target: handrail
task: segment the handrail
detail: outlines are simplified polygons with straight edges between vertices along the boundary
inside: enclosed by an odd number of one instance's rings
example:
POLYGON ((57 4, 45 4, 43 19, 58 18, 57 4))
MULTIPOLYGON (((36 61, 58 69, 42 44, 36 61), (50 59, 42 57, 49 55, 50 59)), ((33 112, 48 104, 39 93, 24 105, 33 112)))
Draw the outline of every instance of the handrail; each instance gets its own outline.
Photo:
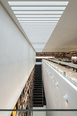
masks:
POLYGON ((12 109, 0 109, 0 111, 77 111, 77 109, 16 109, 18 110, 12 109))
POLYGON ((67 66, 69 66, 77 69, 77 64, 69 63, 61 61, 51 59, 47 59, 50 61, 54 61, 52 62, 63 64, 67 66))

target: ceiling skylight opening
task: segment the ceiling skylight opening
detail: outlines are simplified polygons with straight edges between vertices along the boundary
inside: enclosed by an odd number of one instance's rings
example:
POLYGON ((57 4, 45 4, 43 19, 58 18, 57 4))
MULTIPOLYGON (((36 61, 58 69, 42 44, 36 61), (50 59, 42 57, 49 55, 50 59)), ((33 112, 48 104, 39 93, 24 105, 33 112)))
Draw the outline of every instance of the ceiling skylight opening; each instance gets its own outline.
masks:
POLYGON ((37 27, 33 28, 35 27, 29 28, 27 28, 22 26, 24 30, 25 29, 29 29, 27 30, 32 29, 54 29, 54 27, 50 27, 48 28, 44 27, 36 28, 37 27))
POLYGON ((38 24, 40 23, 30 23, 32 24, 28 23, 24 22, 26 23, 19 23, 22 25, 28 27, 26 26, 31 27, 35 27, 33 26, 38 27, 44 26, 49 27, 50 27, 54 25, 54 27, 57 23, 52 22, 50 23, 47 22, 46 24, 46 22, 41 24, 42 23, 38 24))
POLYGON ((12 0, 8 1, 8 3, 13 11, 13 12, 18 20, 20 24, 21 28, 22 29, 23 29, 30 41, 34 47, 36 51, 41 52, 44 48, 48 40, 55 29, 55 28, 63 13, 66 8, 67 4, 68 6, 69 1, 63 1, 59 0, 58 2, 58 0, 54 1, 55 0, 51 1, 34 1, 30 0, 32 1, 21 0, 17 1, 15 0, 11 1, 12 0), (41 43, 45 42, 44 43, 44 44, 41 43), (33 44, 34 43, 36 44, 33 44))
POLYGON ((13 11, 15 15, 16 14, 29 14, 27 15, 31 14, 29 15, 37 14, 35 15, 40 14, 44 15, 45 13, 45 15, 48 14, 55 14, 53 15, 58 14, 60 14, 58 15, 63 14, 63 11, 13 11))
POLYGON ((26 23, 24 22, 29 23, 52 23, 50 22, 54 23, 58 23, 58 21, 18 21, 21 23, 26 23))
POLYGON ((55 30, 53 29, 32 29, 34 30, 28 29, 23 29, 28 32, 33 31, 50 31, 51 34, 51 31, 55 30))
POLYGON ((45 17, 43 18, 50 17, 48 18, 52 17, 57 18, 62 16, 60 15, 16 15, 16 17, 21 18, 38 18, 41 17, 39 18, 43 17, 41 18, 45 17))
POLYGON ((18 18, 16 19, 24 21, 29 20, 27 21, 32 20, 37 20, 35 21, 40 20, 49 20, 58 21, 60 19, 58 18, 18 18))
POLYGON ((64 6, 68 5, 69 1, 8 1, 9 5, 12 5, 10 6, 15 5, 13 6, 18 5, 32 5, 30 6, 37 5, 42 5, 40 6, 45 5, 57 5, 58 6, 59 5, 64 6))
POLYGON ((39 27, 31 27, 29 28, 25 26, 22 26, 23 29, 41 29, 39 28, 43 29, 47 28, 45 29, 54 29, 55 27, 56 26, 46 27, 47 26, 39 27))
POLYGON ((31 45, 35 46, 33 47, 36 48, 40 48, 38 47, 43 48, 44 47, 46 43, 43 44, 41 43, 42 44, 36 43, 31 45))
POLYGON ((31 10, 29 11, 36 10, 42 10, 40 11, 45 10, 65 10, 66 7, 11 7, 12 10, 31 10))

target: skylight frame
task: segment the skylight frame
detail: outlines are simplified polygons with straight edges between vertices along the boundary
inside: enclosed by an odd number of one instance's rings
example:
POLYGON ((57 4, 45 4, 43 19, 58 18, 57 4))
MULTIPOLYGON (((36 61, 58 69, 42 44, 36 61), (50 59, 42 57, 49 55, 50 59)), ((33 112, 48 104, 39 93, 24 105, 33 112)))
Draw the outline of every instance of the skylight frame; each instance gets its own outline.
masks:
POLYGON ((32 23, 58 23, 58 21, 18 21, 21 23, 29 23, 27 22, 32 23))
POLYGON ((58 6, 59 5, 63 6, 67 6, 69 2, 70 1, 8 1, 8 3, 10 6, 15 5, 13 6, 18 5, 29 5, 33 6, 34 5, 38 5, 36 6, 40 5, 42 6, 43 5, 54 5, 58 6))
POLYGON ((54 14, 58 15, 56 14, 62 15, 63 13, 63 11, 13 11, 15 15, 16 14, 26 14, 30 15, 28 14, 32 15, 37 14, 35 15, 40 14, 38 15, 43 14, 41 15, 46 14, 44 15, 48 14, 52 14, 56 15, 54 14))
POLYGON ((14 11, 19 10, 28 10, 29 11, 36 10, 40 11, 44 10, 48 11, 46 10, 60 10, 58 11, 63 10, 65 10, 66 7, 20 7, 16 6, 18 7, 11 7, 11 8, 13 11, 16 10, 14 11))
POLYGON ((27 21, 32 20, 37 21, 37 20, 41 21, 39 20, 50 20, 57 21, 61 18, 17 18, 20 22, 20 20, 24 21, 29 20, 27 21))
POLYGON ((17 18, 42 18, 40 17, 44 18, 42 17, 47 18, 45 17, 49 18, 48 17, 56 18, 60 18, 62 16, 60 15, 16 15, 17 18))

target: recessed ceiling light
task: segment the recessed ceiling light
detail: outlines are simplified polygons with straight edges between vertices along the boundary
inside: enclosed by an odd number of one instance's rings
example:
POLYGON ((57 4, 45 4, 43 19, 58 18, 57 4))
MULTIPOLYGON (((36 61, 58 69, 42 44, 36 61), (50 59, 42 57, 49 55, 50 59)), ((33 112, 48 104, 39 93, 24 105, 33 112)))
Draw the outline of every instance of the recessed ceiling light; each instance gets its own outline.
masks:
POLYGON ((33 18, 32 17, 36 18, 37 16, 37 18, 42 17, 42 18, 45 17, 61 17, 61 15, 16 15, 16 17, 26 17, 31 18, 29 17, 33 18))
POLYGON ((49 14, 62 14, 64 12, 62 11, 14 11, 14 14, 37 14, 35 15, 40 14, 44 14, 42 15, 46 14, 44 15, 49 14))
POLYGON ((30 6, 35 5, 63 5, 63 6, 68 4, 70 2, 68 1, 8 1, 9 5, 32 5, 30 6))
POLYGON ((35 21, 40 20, 51 20, 56 21, 54 20, 58 21, 60 19, 58 18, 16 18, 19 20, 23 20, 21 21, 29 20, 27 21, 32 20, 37 20, 35 21))
POLYGON ((11 7, 12 10, 65 10, 66 7, 11 7))
POLYGON ((18 21, 24 23, 26 22, 27 24, 28 22, 31 23, 38 23, 36 22, 41 23, 46 23, 44 22, 48 23, 52 23, 50 22, 57 23, 59 21, 18 21))

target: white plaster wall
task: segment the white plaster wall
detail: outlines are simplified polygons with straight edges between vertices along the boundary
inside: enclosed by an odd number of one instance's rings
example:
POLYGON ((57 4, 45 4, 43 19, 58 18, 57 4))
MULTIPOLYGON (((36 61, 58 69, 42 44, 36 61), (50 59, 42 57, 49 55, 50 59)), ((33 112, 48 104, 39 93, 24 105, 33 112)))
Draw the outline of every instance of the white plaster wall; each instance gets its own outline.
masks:
MULTIPOLYGON (((43 80, 45 93, 46 99, 46 103, 47 109, 77 109, 77 102, 76 104, 77 100, 77 86, 76 89, 72 86, 73 85, 66 80, 68 79, 64 79, 63 76, 54 69, 47 64, 46 63, 45 59, 44 61, 43 59, 42 66, 42 70, 43 80), (64 100, 63 96, 67 94, 68 96, 68 103, 64 100), (49 75, 48 71, 46 69, 47 67, 50 73, 51 71, 51 75, 49 75), (58 82, 59 84, 58 88, 55 83, 58 82), (51 77, 53 74, 54 78, 52 79, 51 77)), ((77 112, 50 112, 52 113, 48 112, 49 116, 51 115, 53 116, 57 116, 55 115, 60 116, 66 116, 64 115, 69 116, 77 116, 77 112)))
POLYGON ((21 33, 17 27, 7 13, 4 8, 0 5, 0 109, 3 108, 1 109, 13 108, 24 86, 35 64, 35 52, 27 41, 21 33))

